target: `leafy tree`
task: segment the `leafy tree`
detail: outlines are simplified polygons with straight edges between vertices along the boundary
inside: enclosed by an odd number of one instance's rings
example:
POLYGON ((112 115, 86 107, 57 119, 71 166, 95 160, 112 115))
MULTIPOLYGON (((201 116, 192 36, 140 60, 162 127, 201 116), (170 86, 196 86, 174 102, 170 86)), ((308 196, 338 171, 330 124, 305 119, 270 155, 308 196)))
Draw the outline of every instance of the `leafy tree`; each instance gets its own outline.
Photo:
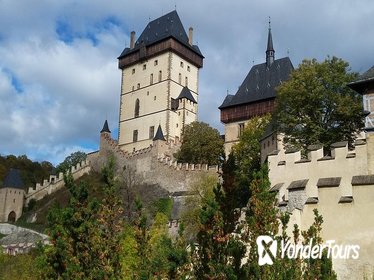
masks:
POLYGON ((220 135, 218 130, 211 127, 207 124, 203 122, 193 122, 190 124, 185 126, 182 137, 182 144, 180 149, 175 155, 178 161, 192 163, 196 163, 214 165, 219 163, 223 155, 223 139, 221 139, 220 135))
POLYGON ((278 130, 285 135, 284 141, 286 145, 294 146, 305 150, 310 144, 322 144, 328 148, 332 143, 340 141, 348 141, 351 145, 355 138, 355 133, 359 131, 363 126, 363 117, 361 97, 345 85, 352 81, 358 74, 350 72, 349 64, 343 60, 335 57, 329 57, 320 63, 316 59, 308 60, 304 60, 296 70, 291 74, 291 78, 278 87, 278 91, 277 106, 275 114, 275 119, 278 130))
POLYGON ((86 153, 80 151, 76 151, 78 152, 75 152, 66 157, 63 162, 58 165, 57 164, 56 171, 57 175, 59 172, 66 173, 69 169, 70 171, 71 167, 75 166, 79 163, 85 160, 86 160, 87 156, 86 153))

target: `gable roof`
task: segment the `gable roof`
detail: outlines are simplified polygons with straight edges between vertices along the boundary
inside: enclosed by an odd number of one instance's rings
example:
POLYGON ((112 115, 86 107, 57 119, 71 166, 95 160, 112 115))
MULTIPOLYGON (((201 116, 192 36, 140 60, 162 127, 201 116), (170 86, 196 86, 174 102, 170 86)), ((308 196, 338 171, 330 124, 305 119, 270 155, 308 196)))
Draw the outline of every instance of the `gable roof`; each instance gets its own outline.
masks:
POLYGON ((193 103, 197 103, 197 102, 190 91, 187 87, 184 87, 179 95, 177 99, 180 99, 185 98, 193 102, 193 103))
POLYGON ((203 57, 197 45, 189 45, 189 40, 185 30, 177 12, 175 10, 148 23, 148 24, 143 31, 137 40, 133 49, 125 48, 121 54, 118 58, 120 58, 126 55, 136 51, 143 45, 148 46, 171 37, 175 39, 179 42, 193 51, 200 56, 203 57))
POLYGON ((360 93, 361 94, 362 94, 368 84, 374 82, 374 66, 371 67, 371 68, 362 74, 357 77, 357 79, 347 85, 347 86, 360 93))
POLYGON ((14 168, 10 169, 4 180, 3 185, 4 188, 11 188, 24 189, 24 184, 22 180, 20 172, 18 169, 12 169, 14 168))
POLYGON ((289 79, 290 75, 294 68, 288 56, 277 60, 276 60, 268 67, 266 63, 254 65, 249 72, 235 95, 227 95, 225 99, 219 108, 219 109, 223 109, 227 107, 249 103, 274 98, 276 95, 276 88, 283 82, 289 79))

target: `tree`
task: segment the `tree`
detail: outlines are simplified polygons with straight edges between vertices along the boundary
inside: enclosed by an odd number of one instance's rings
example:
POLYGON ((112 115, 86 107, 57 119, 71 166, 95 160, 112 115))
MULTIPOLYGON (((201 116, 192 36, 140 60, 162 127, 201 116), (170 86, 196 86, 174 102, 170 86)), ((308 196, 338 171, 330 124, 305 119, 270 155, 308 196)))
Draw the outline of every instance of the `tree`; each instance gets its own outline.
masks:
POLYGON ((80 151, 76 151, 78 152, 75 152, 66 157, 64 161, 58 165, 57 164, 56 171, 57 175, 60 172, 64 173, 71 169, 71 167, 75 166, 79 163, 85 160, 86 160, 87 156, 86 153, 80 151))
POLYGON ((284 133, 285 137, 284 140, 285 144, 301 148, 305 151, 308 146, 312 144, 321 144, 328 148, 335 142, 344 141, 348 141, 351 145, 355 139, 355 135, 363 126, 363 115, 361 97, 345 85, 357 77, 356 73, 349 72, 349 64, 343 60, 335 57, 328 57, 324 62, 320 63, 316 59, 308 60, 304 60, 296 70, 291 74, 291 78, 278 87, 277 105, 275 115, 276 124, 278 131, 284 133))
POLYGON ((185 126, 182 136, 182 144, 180 149, 175 155, 178 161, 190 163, 196 163, 214 165, 219 164, 220 161, 223 155, 223 145, 224 141, 221 138, 218 130, 211 127, 207 124, 203 122, 193 122, 190 124, 185 126))

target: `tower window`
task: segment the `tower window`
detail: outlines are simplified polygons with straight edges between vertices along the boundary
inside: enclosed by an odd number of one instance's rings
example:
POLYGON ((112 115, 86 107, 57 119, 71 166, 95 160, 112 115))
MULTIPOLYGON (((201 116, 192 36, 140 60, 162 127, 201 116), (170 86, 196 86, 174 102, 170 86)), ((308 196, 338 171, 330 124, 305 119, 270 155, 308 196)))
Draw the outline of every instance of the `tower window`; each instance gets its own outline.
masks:
POLYGON ((182 76, 180 72, 179 74, 179 80, 178 81, 180 85, 182 82, 182 76))
POLYGON ((187 66, 187 71, 190 72, 190 66, 187 66))
POLYGON ((154 73, 150 74, 150 83, 152 86, 153 82, 153 74, 154 73))
POLYGON ((146 70, 146 64, 143 65, 143 70, 146 70))
POLYGON ((149 139, 153 139, 154 135, 154 126, 150 126, 149 129, 149 139))
POLYGON ((244 126, 244 123, 239 123, 239 127, 238 136, 239 138, 243 133, 245 124, 244 126))
POLYGON ((132 69, 132 74, 135 74, 135 68, 132 69))
POLYGON ((134 91, 135 87, 133 85, 132 87, 132 91, 134 91))
POLYGON ((141 88, 140 87, 140 83, 137 84, 137 89, 141 88))
POLYGON ((139 117, 140 103, 139 99, 136 99, 135 105, 134 116, 135 118, 139 117))
POLYGON ((182 67, 183 69, 184 65, 183 61, 182 60, 180 63, 180 67, 182 67))
POLYGON ((159 74, 159 76, 158 79, 160 83, 162 80, 162 72, 160 69, 159 74))
POLYGON ((185 77, 185 86, 188 87, 188 77, 185 77))
POLYGON ((154 96, 154 100, 156 100, 156 96, 154 96))
POLYGON ((138 130, 134 130, 133 133, 133 142, 137 142, 138 140, 138 130))
POLYGON ((154 66, 157 66, 158 64, 158 60, 155 60, 154 62, 154 66))

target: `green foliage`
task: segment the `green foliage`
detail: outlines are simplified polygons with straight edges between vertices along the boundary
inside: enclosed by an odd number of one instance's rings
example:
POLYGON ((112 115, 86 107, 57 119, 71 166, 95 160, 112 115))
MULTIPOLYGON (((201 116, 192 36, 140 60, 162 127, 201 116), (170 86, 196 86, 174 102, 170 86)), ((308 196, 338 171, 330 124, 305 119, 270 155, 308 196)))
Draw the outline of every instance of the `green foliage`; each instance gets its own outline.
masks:
POLYGON ((10 168, 15 168, 20 170, 23 181, 25 185, 25 191, 30 187, 35 187, 35 184, 44 181, 42 180, 48 178, 52 172, 54 167, 51 163, 46 161, 40 162, 34 162, 28 159, 26 155, 22 155, 17 157, 13 155, 6 156, 0 156, 0 186, 3 180, 7 174, 10 168))
POLYGON ((219 164, 223 155, 223 139, 221 139, 220 135, 218 130, 211 127, 207 124, 203 122, 193 122, 190 124, 185 126, 182 137, 182 144, 180 149, 175 155, 178 161, 182 162, 215 165, 219 164))
POLYGON ((27 254, 19 254, 15 256, 6 255, 2 253, 2 250, 0 250, 0 280, 17 280, 21 279, 28 280, 35 280, 42 279, 40 272, 36 266, 34 261, 37 253, 35 250, 27 254))
POLYGON ((154 204, 156 211, 156 213, 158 213, 162 214, 169 219, 170 219, 173 205, 173 200, 170 198, 161 198, 154 203, 154 204))
POLYGON ((355 133, 359 131, 363 126, 363 120, 361 96, 346 86, 350 82, 358 75, 349 71, 349 64, 341 59, 334 57, 329 57, 323 62, 319 63, 316 59, 310 60, 304 60, 296 70, 291 74, 291 78, 282 84, 278 89, 277 107, 275 117, 279 131, 285 134, 284 142, 288 145, 294 146, 305 150, 310 144, 322 144, 326 147, 330 147, 332 143, 345 140, 352 144, 355 138, 355 133))
POLYGON ((80 151, 76 151, 78 152, 75 152, 66 157, 63 162, 57 165, 56 169, 56 173, 59 174, 60 172, 65 173, 71 169, 71 167, 75 166, 79 163, 85 160, 86 160, 87 156, 86 153, 80 151))

